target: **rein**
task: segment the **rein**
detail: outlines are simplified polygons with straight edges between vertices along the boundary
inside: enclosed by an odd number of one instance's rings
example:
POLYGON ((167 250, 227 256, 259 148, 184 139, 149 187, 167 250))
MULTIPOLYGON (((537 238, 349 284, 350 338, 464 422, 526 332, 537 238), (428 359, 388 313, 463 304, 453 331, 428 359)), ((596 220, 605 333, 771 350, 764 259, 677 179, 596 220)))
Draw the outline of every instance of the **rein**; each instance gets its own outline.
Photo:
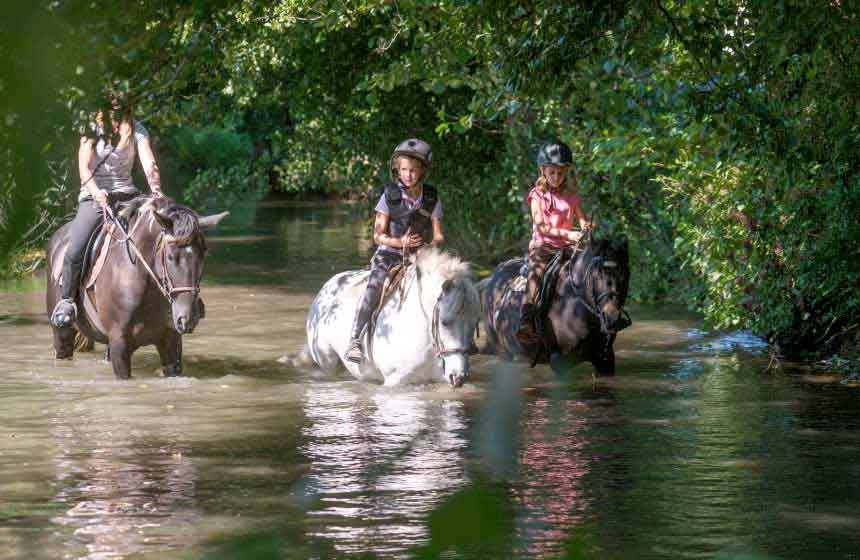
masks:
MULTIPOLYGON (((159 235, 156 247, 156 259, 160 259, 161 264, 164 274, 164 278, 159 278, 149 265, 146 259, 134 241, 132 236, 142 220, 138 219, 130 232, 125 229, 121 222, 117 219, 109 205, 104 206, 106 215, 123 235, 123 238, 117 238, 110 229, 109 236, 114 240, 125 245, 134 252, 150 277, 154 280, 156 286, 171 305, 175 302, 175 294, 188 292, 199 293, 199 284, 193 287, 174 287, 166 266, 165 238, 163 230, 159 235)), ((130 258, 133 264, 135 260, 130 258)))

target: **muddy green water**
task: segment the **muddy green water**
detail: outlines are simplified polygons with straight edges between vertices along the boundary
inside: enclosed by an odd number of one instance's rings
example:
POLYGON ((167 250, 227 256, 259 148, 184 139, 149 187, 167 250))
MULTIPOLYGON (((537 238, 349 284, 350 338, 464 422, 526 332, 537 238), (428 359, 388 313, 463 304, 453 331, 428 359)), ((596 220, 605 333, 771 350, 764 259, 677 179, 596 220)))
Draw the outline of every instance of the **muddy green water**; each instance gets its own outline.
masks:
POLYGON ((618 377, 593 382, 588 364, 558 375, 543 367, 508 366, 488 357, 477 357, 470 382, 459 391, 440 385, 387 388, 280 364, 276 359, 302 346, 306 309, 316 289, 334 272, 367 264, 366 224, 345 208, 269 203, 235 213, 212 239, 204 286, 208 316, 193 335, 185 337, 185 378, 161 379, 154 348, 135 354, 133 381, 116 382, 100 351, 77 355, 73 361, 53 361, 41 279, 0 289, 0 558, 314 558, 343 557, 558 558, 857 558, 860 554, 860 401, 858 391, 796 369, 765 372, 769 361, 758 340, 742 333, 705 333, 696 317, 676 308, 632 308, 634 326, 618 337, 618 377))

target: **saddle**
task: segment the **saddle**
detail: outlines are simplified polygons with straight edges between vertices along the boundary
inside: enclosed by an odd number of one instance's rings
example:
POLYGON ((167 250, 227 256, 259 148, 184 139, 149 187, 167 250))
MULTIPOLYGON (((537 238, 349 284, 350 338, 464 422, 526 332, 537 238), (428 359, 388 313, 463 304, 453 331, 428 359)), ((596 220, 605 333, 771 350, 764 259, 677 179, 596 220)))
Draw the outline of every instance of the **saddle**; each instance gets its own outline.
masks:
POLYGON ((367 344, 369 352, 372 352, 372 342, 378 317, 388 300, 392 298, 395 293, 400 290, 402 304, 403 298, 404 279, 409 268, 415 265, 409 261, 395 265, 390 269, 383 286, 379 301, 376 308, 372 314, 366 328, 367 344))
MULTIPOLYGON (((557 349, 558 345, 551 323, 548 319, 549 310, 554 300, 558 278, 564 266, 579 253, 572 248, 568 247, 558 250, 548 264, 543 276, 534 302, 535 310, 535 329, 539 335, 539 339, 535 349, 531 366, 533 367, 541 358, 548 359, 550 354, 557 349)), ((528 256, 524 256, 517 274, 508 285, 507 293, 504 294, 501 309, 514 292, 525 292, 527 288, 528 269, 528 256)), ((510 261, 520 261, 519 257, 510 261)), ((523 310, 520 306, 520 315, 523 310)))

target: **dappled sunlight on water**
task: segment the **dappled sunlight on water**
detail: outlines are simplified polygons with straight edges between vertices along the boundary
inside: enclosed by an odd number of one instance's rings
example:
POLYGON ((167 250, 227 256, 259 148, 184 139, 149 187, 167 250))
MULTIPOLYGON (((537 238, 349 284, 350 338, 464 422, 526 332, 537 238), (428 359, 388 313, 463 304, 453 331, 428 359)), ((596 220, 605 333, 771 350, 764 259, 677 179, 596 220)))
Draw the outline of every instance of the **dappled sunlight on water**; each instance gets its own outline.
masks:
MULTIPOLYGON (((283 547, 315 558, 368 553, 381 557, 403 557, 435 537, 428 515, 452 497, 488 482, 500 490, 501 509, 477 509, 455 520, 468 534, 492 534, 493 528, 510 528, 508 557, 552 558, 573 549, 593 558, 848 557, 859 549, 860 490, 856 483, 860 461, 860 400, 856 391, 805 370, 766 371, 770 359, 761 341, 747 333, 705 333, 695 315, 673 307, 632 307, 633 326, 618 336, 618 376, 594 380, 588 363, 558 374, 543 366, 501 365, 494 357, 475 356, 471 380, 459 391, 442 384, 388 388, 277 361, 304 344, 306 311, 316 289, 334 272, 367 264, 366 224, 344 209, 274 204, 236 213, 213 240, 203 290, 208 315, 193 334, 184 338, 185 377, 162 378, 155 349, 140 349, 133 359, 134 379, 117 382, 99 347, 70 361, 54 362, 40 279, 0 291, 0 557, 63 558, 198 558, 246 535, 276 533, 283 547)), ((448 550, 453 558, 499 557, 477 547, 448 550)))

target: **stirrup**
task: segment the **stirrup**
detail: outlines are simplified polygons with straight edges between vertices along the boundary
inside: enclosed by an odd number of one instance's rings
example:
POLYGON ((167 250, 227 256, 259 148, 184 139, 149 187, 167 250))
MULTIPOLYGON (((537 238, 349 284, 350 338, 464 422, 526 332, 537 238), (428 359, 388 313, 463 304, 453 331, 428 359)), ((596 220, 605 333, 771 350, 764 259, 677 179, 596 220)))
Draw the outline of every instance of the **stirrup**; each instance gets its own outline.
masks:
POLYGON ((63 298, 58 301, 51 315, 50 320, 51 325, 57 328, 62 328, 69 327, 74 321, 77 315, 77 307, 75 302, 69 298, 63 298))
POLYGON ((354 340, 345 354, 343 358, 347 361, 359 364, 363 361, 364 357, 361 342, 357 340, 354 340))

